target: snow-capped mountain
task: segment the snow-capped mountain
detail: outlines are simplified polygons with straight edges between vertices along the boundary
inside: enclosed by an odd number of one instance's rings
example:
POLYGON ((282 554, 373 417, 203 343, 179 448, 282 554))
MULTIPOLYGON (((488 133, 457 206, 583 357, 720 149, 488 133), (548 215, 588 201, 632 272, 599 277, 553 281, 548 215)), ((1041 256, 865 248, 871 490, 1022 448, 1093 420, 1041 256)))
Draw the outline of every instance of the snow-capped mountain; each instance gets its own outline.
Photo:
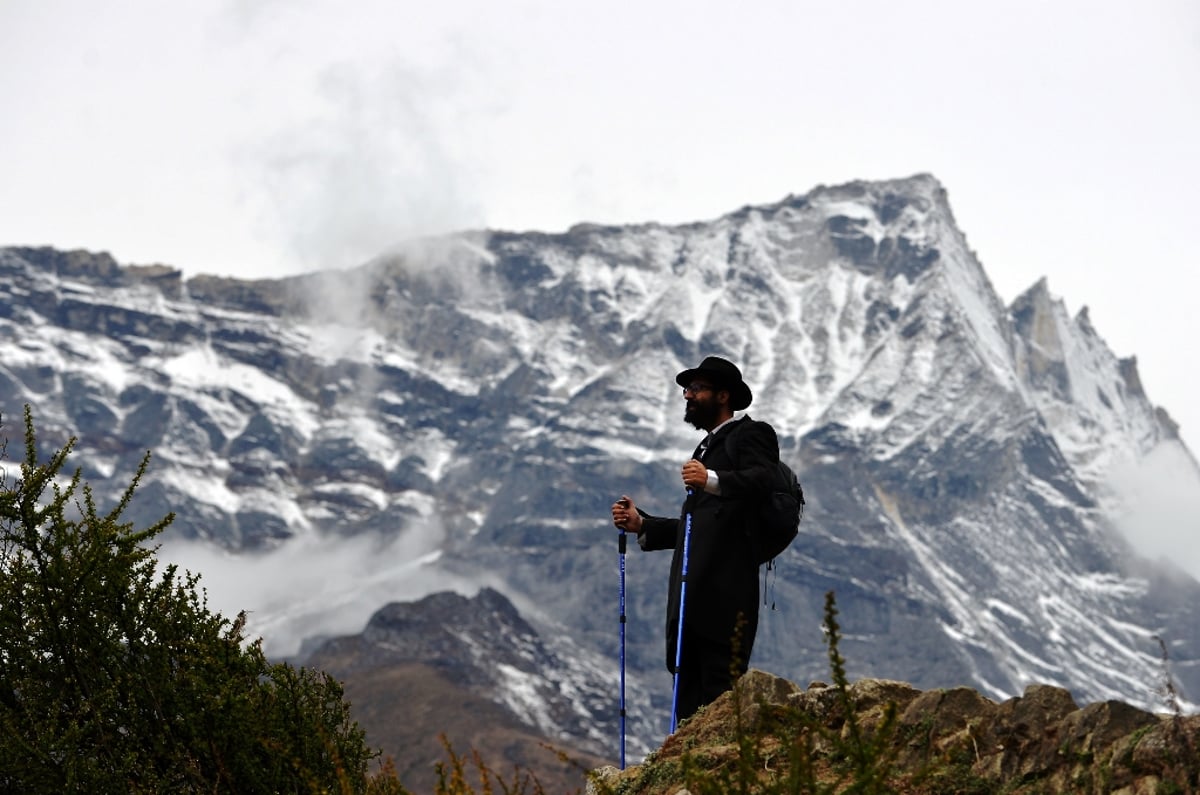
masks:
MULTIPOLYGON (((820 624, 824 592, 836 591, 851 674, 903 679, 923 688, 967 684, 992 697, 1012 696, 1034 681, 1067 687, 1081 703, 1110 697, 1155 708, 1164 673, 1159 637, 1167 644, 1170 672, 1185 699, 1200 700, 1200 586, 1193 577, 1136 558, 1115 525, 1130 504, 1122 475, 1166 456, 1177 489, 1200 496, 1200 471, 1166 415, 1143 394, 1133 361, 1116 359, 1083 313, 1072 319, 1041 282, 1005 308, 959 230, 939 182, 924 176, 827 188, 687 226, 575 227, 563 234, 471 232, 405 246, 357 269, 268 281, 191 277, 161 266, 121 267, 106 255, 23 248, 0 249, 0 413, 11 436, 23 402, 31 403, 46 446, 79 435, 77 459, 96 490, 124 488, 146 449, 155 456, 132 510, 139 522, 177 512, 174 534, 213 552, 205 580, 227 566, 243 579, 287 583, 289 573, 307 572, 256 613, 267 642, 357 632, 380 605, 446 588, 469 594, 484 584, 504 593, 545 636, 567 635, 579 649, 614 661, 606 674, 615 720, 618 558, 608 507, 623 492, 654 513, 673 514, 682 498, 676 471, 696 444, 672 376, 712 352, 734 359, 755 391, 751 415, 771 422, 810 499, 803 533, 763 584, 766 603, 752 664, 799 682, 827 675, 820 624), (329 625, 330 612, 357 617, 357 627, 329 625)), ((627 556, 629 675, 651 703, 639 706, 665 729, 671 684, 661 665, 667 556, 639 553, 627 556)))

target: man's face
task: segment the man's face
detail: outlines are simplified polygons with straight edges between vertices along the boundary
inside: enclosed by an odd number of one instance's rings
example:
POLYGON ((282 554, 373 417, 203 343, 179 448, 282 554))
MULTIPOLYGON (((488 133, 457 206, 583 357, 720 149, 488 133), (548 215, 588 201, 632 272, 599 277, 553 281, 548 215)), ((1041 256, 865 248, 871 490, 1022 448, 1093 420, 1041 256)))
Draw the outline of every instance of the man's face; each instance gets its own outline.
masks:
POLYGON ((684 388, 683 394, 686 402, 684 420, 700 430, 710 430, 714 427, 721 413, 721 406, 718 399, 719 393, 710 382, 697 381, 684 388))

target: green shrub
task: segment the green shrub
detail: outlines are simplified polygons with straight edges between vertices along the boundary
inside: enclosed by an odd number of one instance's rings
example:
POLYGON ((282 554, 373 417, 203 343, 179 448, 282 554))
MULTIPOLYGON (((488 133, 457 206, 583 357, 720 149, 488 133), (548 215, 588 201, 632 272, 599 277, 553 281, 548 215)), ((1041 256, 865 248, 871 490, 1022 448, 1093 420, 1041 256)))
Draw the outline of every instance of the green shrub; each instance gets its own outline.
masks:
POLYGON ((275 793, 360 792, 367 789, 367 765, 371 754, 336 681, 324 673, 268 662, 258 642, 247 642, 244 615, 231 620, 209 610, 195 574, 159 567, 149 543, 170 524, 173 514, 140 531, 120 519, 149 463, 149 452, 115 508, 102 515, 78 471, 67 479, 62 473, 75 440, 39 464, 32 415, 25 407, 25 454, 14 480, 8 468, 0 469, 0 791, 34 793, 216 792, 275 793))

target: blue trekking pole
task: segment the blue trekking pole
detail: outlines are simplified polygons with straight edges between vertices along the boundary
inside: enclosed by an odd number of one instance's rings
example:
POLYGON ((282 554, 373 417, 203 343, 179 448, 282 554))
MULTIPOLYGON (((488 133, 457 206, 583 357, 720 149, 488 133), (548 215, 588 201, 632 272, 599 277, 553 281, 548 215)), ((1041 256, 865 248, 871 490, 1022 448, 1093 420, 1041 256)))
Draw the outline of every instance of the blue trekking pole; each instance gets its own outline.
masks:
POLYGON ((620 731, 620 767, 622 771, 626 768, 626 593, 625 589, 626 577, 626 529, 622 527, 619 534, 620 586, 620 731))
MULTIPOLYGON (((681 573, 680 597, 674 671, 673 694, 670 734, 674 734, 677 727, 678 701, 679 691, 679 675, 681 664, 681 655, 683 635, 685 603, 692 518, 692 514, 690 510, 685 515, 685 533, 681 573)), ((688 489, 689 499, 692 494, 692 490, 688 489)))

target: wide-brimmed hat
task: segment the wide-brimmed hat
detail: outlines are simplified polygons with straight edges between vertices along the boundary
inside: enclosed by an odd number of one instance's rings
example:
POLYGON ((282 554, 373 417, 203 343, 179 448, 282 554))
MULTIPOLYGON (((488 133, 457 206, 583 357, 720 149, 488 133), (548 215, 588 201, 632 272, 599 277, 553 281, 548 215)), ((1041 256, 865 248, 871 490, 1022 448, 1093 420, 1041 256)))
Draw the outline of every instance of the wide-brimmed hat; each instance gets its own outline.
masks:
POLYGON ((717 388, 729 390, 731 394, 731 409, 736 411, 746 408, 752 401, 751 389, 744 383, 740 370, 731 362, 720 357, 707 356, 698 367, 682 371, 677 375, 676 380, 680 386, 687 387, 698 377, 708 378, 717 388))

